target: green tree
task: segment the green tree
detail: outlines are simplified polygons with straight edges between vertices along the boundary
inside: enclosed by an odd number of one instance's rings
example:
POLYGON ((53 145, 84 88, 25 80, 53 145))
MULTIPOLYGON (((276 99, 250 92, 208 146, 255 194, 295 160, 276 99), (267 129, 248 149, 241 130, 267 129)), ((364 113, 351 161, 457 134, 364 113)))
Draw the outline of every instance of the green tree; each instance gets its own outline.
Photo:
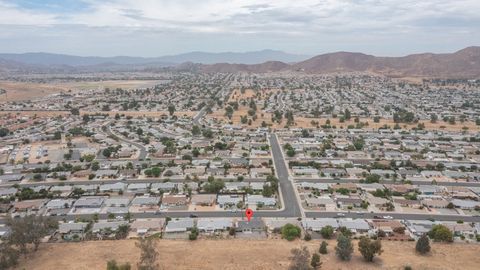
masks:
POLYGON ((104 150, 103 148, 102 155, 108 158, 110 157, 112 153, 110 149, 109 148, 105 148, 104 150))
POLYGON ((72 108, 70 111, 71 114, 74 115, 79 115, 80 113, 79 114, 79 109, 77 108, 72 108))
POLYGON ((124 224, 119 226, 117 231, 115 235, 115 238, 118 239, 123 239, 127 237, 130 227, 128 224, 124 224))
POLYGON ((87 154, 87 155, 82 156, 82 159, 87 162, 91 162, 95 159, 95 155, 91 154, 87 154))
POLYGON ((8 135, 10 132, 11 131, 6 128, 2 127, 0 129, 0 137, 4 137, 8 135))
POLYGON ((176 105, 171 104, 168 106, 168 110, 171 117, 174 113, 176 109, 175 106, 176 105))
POLYGON ((193 240, 192 241, 197 239, 199 232, 197 227, 193 227, 190 232, 189 236, 189 240, 193 240))
POLYGON ((314 253, 312 256, 311 262, 310 264, 313 269, 320 269, 322 264, 321 260, 320 259, 320 255, 318 253, 314 253))
POLYGON ((158 167, 153 167, 152 169, 151 167, 151 172, 153 176, 158 177, 160 176, 162 170, 158 167))
POLYGON ((380 175, 375 174, 372 174, 368 175, 365 179, 365 183, 379 183, 381 177, 380 176, 380 175))
POLYGON ((359 242, 358 244, 360 253, 361 253, 364 258, 367 262, 372 262, 374 257, 376 254, 380 255, 383 251, 381 247, 381 240, 370 240, 372 239, 366 237, 362 237, 359 242))
POLYGON ((288 223, 289 224, 284 225, 281 230, 282 236, 284 238, 288 240, 288 241, 292 241, 297 238, 299 238, 301 234, 301 228, 292 224, 288 223))
POLYGON ((453 235, 451 231, 445 226, 441 224, 436 224, 438 225, 434 225, 430 231, 428 232, 428 236, 432 239, 437 242, 453 242, 453 235))
POLYGON ((327 248, 328 244, 326 241, 322 241, 322 242, 319 249, 320 254, 327 254, 328 252, 327 248))
POLYGON ((417 241, 416 246, 415 248, 418 253, 422 254, 422 255, 427 253, 430 252, 431 248, 430 245, 430 241, 427 235, 425 234, 424 233, 417 241))
POLYGON ((353 252, 353 247, 350 238, 342 234, 339 234, 337 238, 337 245, 335 248, 336 254, 341 260, 346 261, 350 260, 353 252))
POLYGON ((338 232, 339 232, 345 236, 350 238, 352 235, 352 231, 350 231, 347 227, 343 226, 338 228, 338 232))
POLYGON ((345 119, 347 120, 351 119, 351 112, 347 109, 345 109, 344 116, 345 119))
POLYGON ((201 134, 201 129, 196 125, 195 124, 192 128, 192 132, 191 130, 193 136, 197 136, 201 134))
POLYGON ((54 229, 58 227, 58 222, 52 219, 41 216, 35 216, 31 215, 23 218, 17 219, 13 219, 7 220, 7 224, 10 228, 9 240, 12 245, 16 246, 21 253, 25 255, 28 253, 28 246, 33 245, 35 251, 37 250, 42 238, 54 229))
POLYGON ((293 148, 289 148, 291 149, 288 149, 286 153, 288 157, 292 157, 295 156, 296 153, 294 149, 293 148))
POLYGON ((217 193, 221 191, 225 186, 225 184, 223 180, 217 179, 213 179, 215 180, 208 181, 203 187, 206 192, 211 193, 217 193))
POLYGON ((100 166, 98 161, 94 161, 96 162, 92 162, 91 165, 91 169, 94 171, 96 171, 100 169, 100 166))
POLYGON ((203 129, 202 131, 202 135, 206 138, 213 138, 213 131, 210 129, 203 129))
POLYGON ((324 227, 320 230, 320 234, 321 234, 323 238, 328 239, 329 239, 333 236, 334 232, 334 228, 332 226, 328 225, 324 227))

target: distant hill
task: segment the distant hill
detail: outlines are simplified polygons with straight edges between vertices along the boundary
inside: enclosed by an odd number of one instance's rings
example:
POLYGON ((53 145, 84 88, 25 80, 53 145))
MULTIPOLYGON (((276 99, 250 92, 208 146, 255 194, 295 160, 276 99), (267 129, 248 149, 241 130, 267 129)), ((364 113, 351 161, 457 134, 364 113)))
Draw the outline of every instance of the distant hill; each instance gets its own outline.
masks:
POLYGON ((402 57, 379 57, 358 53, 341 52, 321 55, 312 58, 295 64, 290 67, 294 70, 301 70, 310 73, 325 73, 341 71, 355 71, 372 72, 392 76, 447 77, 463 77, 467 78, 476 77, 480 77, 480 47, 469 47, 453 53, 441 54, 423 53, 425 54, 414 54, 402 57))
POLYGON ((317 74, 339 72, 370 72, 395 77, 408 77, 471 78, 480 78, 480 47, 469 47, 453 53, 437 54, 430 53, 414 54, 402 57, 378 57, 361 53, 343 52, 338 52, 319 55, 305 60, 305 56, 285 53, 280 51, 268 50, 254 52, 236 53, 232 52, 220 53, 193 52, 184 54, 149 58, 121 56, 115 57, 84 57, 58 54, 38 53, 12 54, 0 54, 0 71, 49 71, 53 70, 66 72, 108 70, 112 71, 129 70, 138 70, 169 67, 174 69, 201 72, 222 72, 229 73, 242 72, 259 73, 287 71, 292 72, 303 72, 317 74))
POLYGON ((204 65, 199 68, 204 72, 231 72, 229 73, 240 72, 263 73, 270 72, 276 72, 284 70, 289 68, 290 66, 284 62, 276 61, 270 61, 265 63, 249 65, 243 64, 236 64, 220 63, 209 65, 204 65))
POLYGON ((220 53, 192 52, 183 54, 157 57, 131 57, 127 56, 105 57, 86 57, 60 54, 42 53, 6 54, 0 54, 0 59, 7 61, 12 61, 21 64, 46 66, 45 67, 59 66, 80 67, 101 65, 105 66, 112 65, 143 65, 172 66, 186 62, 190 62, 204 64, 223 63, 240 64, 258 64, 270 61, 297 62, 307 59, 308 56, 289 54, 281 51, 269 50, 261 50, 263 51, 246 52, 242 53, 230 52, 220 53))
POLYGON ((123 56, 111 57, 86 57, 69 55, 45 53, 24 53, 22 54, 0 54, 0 59, 13 61, 24 64, 47 66, 68 66, 73 67, 111 64, 122 65, 132 65, 149 63, 154 61, 148 58, 123 56))
POLYGON ((195 52, 170 56, 165 56, 156 58, 157 61, 175 63, 191 62, 205 64, 229 63, 230 64, 259 64, 271 61, 279 61, 288 63, 302 61, 309 58, 309 56, 292 54, 274 50, 264 50, 258 51, 240 53, 234 52, 217 53, 195 52))
POLYGON ((298 63, 288 64, 277 62, 273 65, 267 63, 254 65, 242 65, 220 64, 208 65, 201 67, 201 70, 208 72, 253 72, 262 73, 276 71, 297 71, 320 74, 324 73, 345 72, 370 72, 395 77, 404 77, 408 76, 421 77, 467 78, 480 78, 480 47, 469 47, 453 53, 441 54, 426 53, 422 54, 414 54, 402 57, 378 57, 361 53, 343 52, 338 52, 319 55, 298 63))

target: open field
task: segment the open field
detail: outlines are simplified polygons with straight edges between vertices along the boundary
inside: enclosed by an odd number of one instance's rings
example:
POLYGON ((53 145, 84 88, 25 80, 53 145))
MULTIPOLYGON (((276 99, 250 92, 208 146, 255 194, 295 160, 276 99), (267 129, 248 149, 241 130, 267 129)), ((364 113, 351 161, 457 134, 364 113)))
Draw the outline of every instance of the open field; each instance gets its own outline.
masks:
MULTIPOLYGON (((117 114, 128 116, 137 117, 155 117, 168 116, 170 112, 166 111, 107 111, 109 112, 99 111, 94 112, 86 111, 82 111, 81 109, 80 113, 81 115, 88 114, 94 114, 98 113, 103 114, 108 114, 113 117, 117 114)), ((70 115, 70 111, 45 111, 33 110, 31 111, 0 111, 0 116, 5 115, 16 115, 20 117, 22 116, 37 117, 46 117, 65 116, 70 115)), ((196 115, 197 111, 178 111, 173 114, 179 117, 188 116, 192 117, 192 116, 196 115)))
POLYGON ((254 91, 256 90, 250 89, 246 89, 243 94, 240 89, 234 89, 229 97, 228 102, 237 102, 243 100, 247 100, 251 98, 255 98, 257 100, 265 100, 270 94, 274 94, 281 91, 280 89, 265 89, 254 91))
POLYGON ((52 94, 70 90, 76 91, 77 90, 110 88, 114 89, 117 88, 132 89, 139 88, 152 87, 160 81, 154 80, 110 80, 108 81, 98 81, 62 82, 40 83, 17 82, 9 81, 0 81, 0 89, 6 90, 6 94, 0 94, 0 101, 14 101, 29 100, 46 96, 52 94))
POLYGON ((38 98, 52 94, 57 93, 64 91, 68 89, 61 85, 48 84, 30 83, 16 82, 4 81, 0 81, 0 89, 5 89, 6 93, 0 95, 0 101, 13 101, 30 100, 36 98, 38 98))
MULTIPOLYGON (((161 269, 226 269, 230 270, 245 269, 287 269, 289 263, 290 249, 304 245, 312 252, 319 249, 320 241, 312 241, 308 242, 300 241, 289 242, 284 240, 236 240, 201 240, 193 242, 178 240, 159 240, 158 246, 161 269)), ((323 262, 322 269, 403 269, 404 266, 409 265, 414 269, 477 269, 480 262, 478 255, 480 251, 480 245, 470 244, 432 244, 432 254, 425 256, 416 255, 414 249, 415 242, 394 242, 386 241, 382 242, 384 253, 375 259, 373 263, 365 263, 358 250, 358 244, 354 243, 355 252, 350 262, 339 261, 335 256, 334 251, 335 241, 330 241, 328 246, 329 254, 320 256, 323 262)), ((114 259, 118 262, 131 262, 134 270, 139 257, 139 251, 135 246, 135 240, 123 240, 119 241, 105 241, 53 244, 42 244, 38 252, 21 262, 17 269, 37 269, 41 270, 60 269, 105 269, 107 260, 114 259)))
MULTIPOLYGON (((467 127, 470 132, 480 132, 480 126, 478 126, 473 122, 466 122, 462 123, 458 121, 452 125, 439 120, 436 124, 429 121, 418 121, 424 124, 426 130, 463 131, 463 127, 467 127)), ((236 125, 241 125, 241 116, 247 116, 249 108, 246 106, 239 106, 239 109, 233 113, 232 119, 230 121, 225 115, 225 109, 215 111, 211 114, 208 114, 207 117, 223 121, 226 123, 231 122, 236 125)), ((273 125, 271 120, 272 114, 267 112, 257 111, 257 119, 248 127, 260 127, 263 121, 274 128, 281 128, 285 127, 286 122, 285 118, 279 125, 276 121, 273 125)), ((294 127, 301 128, 312 128, 317 126, 312 124, 312 120, 319 123, 320 126, 325 124, 327 120, 326 118, 310 118, 295 116, 295 123, 294 127)), ((375 123, 372 118, 360 118, 360 122, 368 122, 367 128, 379 128, 387 125, 393 128, 395 124, 392 119, 380 119, 379 123, 375 123)), ((350 125, 356 125, 353 118, 342 123, 340 123, 339 118, 329 118, 331 126, 346 128, 350 125)), ((398 123, 403 128, 409 129, 416 128, 418 124, 414 124, 398 123)))
MULTIPOLYGON (((88 114, 93 114, 98 113, 103 114, 107 114, 112 117, 114 117, 117 113, 120 115, 130 116, 135 117, 157 117, 166 116, 170 115, 168 111, 104 111, 94 111, 96 112, 85 111, 81 110, 80 113, 81 115, 88 114)), ((195 111, 177 111, 173 114, 178 117, 184 117, 182 116, 192 117, 196 115, 198 113, 195 111)))

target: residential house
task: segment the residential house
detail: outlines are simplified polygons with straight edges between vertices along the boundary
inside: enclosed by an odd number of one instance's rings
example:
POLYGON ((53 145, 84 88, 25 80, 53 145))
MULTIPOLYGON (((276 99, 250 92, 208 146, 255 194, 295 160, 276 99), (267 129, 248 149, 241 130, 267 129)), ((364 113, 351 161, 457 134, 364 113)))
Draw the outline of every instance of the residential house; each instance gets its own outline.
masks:
POLYGON ((227 230, 228 229, 233 226, 232 223, 232 219, 230 218, 199 218, 197 221, 197 227, 200 232, 209 233, 214 233, 227 230))
POLYGON ((88 223, 82 222, 72 222, 70 223, 61 223, 60 222, 58 231, 62 238, 63 239, 68 241, 73 240, 83 240, 85 236, 85 231, 87 227, 88 223))

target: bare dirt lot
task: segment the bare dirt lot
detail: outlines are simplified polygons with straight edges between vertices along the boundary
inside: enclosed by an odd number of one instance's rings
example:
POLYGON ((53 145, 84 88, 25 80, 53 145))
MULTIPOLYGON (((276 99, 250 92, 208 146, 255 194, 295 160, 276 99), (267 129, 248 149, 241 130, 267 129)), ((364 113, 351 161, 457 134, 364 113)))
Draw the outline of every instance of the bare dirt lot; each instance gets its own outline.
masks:
MULTIPOLYGON (((226 269, 230 270, 245 269, 288 269, 290 250, 303 245, 307 246, 311 253, 318 250, 321 241, 298 241, 290 242, 282 240, 200 240, 193 242, 181 240, 163 240, 158 240, 159 262, 162 269, 226 269)), ((432 251, 430 255, 422 256, 415 254, 414 248, 415 242, 405 242, 383 241, 383 254, 375 259, 373 263, 365 263, 358 250, 358 244, 354 243, 355 252, 350 262, 339 261, 335 256, 334 251, 335 241, 330 241, 328 246, 329 254, 321 255, 322 269, 403 269, 407 264, 414 269, 477 269, 480 262, 480 245, 470 244, 432 244, 432 251)), ((122 240, 120 241, 105 241, 53 244, 42 244, 39 251, 20 263, 17 269, 37 269, 41 270, 62 269, 105 269, 107 261, 113 259, 120 263, 130 262, 135 270, 135 265, 139 258, 139 251, 135 246, 135 240, 122 240)))
MULTIPOLYGON (((462 123, 458 121, 454 124, 451 124, 440 121, 433 123, 423 120, 418 122, 424 124, 426 130, 463 131, 466 126, 468 132, 476 132, 480 131, 480 126, 478 126, 473 122, 466 122, 462 123)), ((231 120, 225 116, 225 110, 217 110, 212 113, 207 115, 208 118, 213 118, 219 121, 223 121, 225 124, 231 122, 236 125, 241 125, 241 116, 248 116, 248 112, 249 108, 246 106, 239 106, 239 109, 234 112, 231 120)), ((286 121, 284 118, 280 124, 276 122, 273 124, 271 120, 272 114, 259 110, 257 113, 257 119, 250 125, 244 125, 247 127, 255 128, 261 126, 263 121, 268 125, 269 125, 273 128, 281 128, 285 127, 286 121)), ((310 118, 298 116, 294 116, 295 124, 293 127, 302 128, 312 128, 318 125, 325 125, 327 118, 310 118)), ((379 123, 375 123, 372 118, 360 118, 359 120, 363 123, 368 122, 367 128, 372 128, 377 129, 386 125, 392 128, 396 125, 392 119, 380 119, 379 123)), ((339 120, 339 118, 329 118, 331 125, 337 128, 346 128, 350 125, 356 125, 353 118, 342 123, 339 120)), ((398 123, 402 129, 409 129, 416 128, 419 123, 413 124, 398 123)))
MULTIPOLYGON (((102 112, 104 111, 98 112, 93 112, 81 110, 80 113, 81 115, 88 114, 94 114, 96 113, 107 114, 111 117, 113 117, 117 114, 122 115, 136 117, 155 117, 168 116, 170 112, 166 111, 114 111, 102 112)), ((190 117, 194 116, 197 112, 195 111, 177 111, 173 114, 178 117, 184 117, 182 116, 190 117)))
POLYGON ((110 81, 80 82, 67 82, 37 83, 18 82, 8 81, 0 81, 0 89, 6 90, 6 94, 0 94, 0 101, 14 101, 29 100, 46 96, 52 94, 70 90, 100 89, 107 88, 120 88, 131 89, 148 87, 152 87, 159 82, 155 80, 108 80, 110 81))
POLYGON ((228 100, 228 102, 238 102, 243 100, 247 100, 251 98, 255 98, 258 100, 264 100, 270 95, 268 94, 274 93, 272 94, 282 91, 279 89, 264 89, 260 90, 246 89, 243 93, 240 89, 237 89, 233 90, 228 100))
POLYGON ((66 90, 66 89, 59 85, 44 84, 34 83, 22 83, 18 82, 0 81, 0 89, 4 89, 7 93, 0 95, 0 101, 16 101, 27 100, 41 97, 60 92, 66 90))

